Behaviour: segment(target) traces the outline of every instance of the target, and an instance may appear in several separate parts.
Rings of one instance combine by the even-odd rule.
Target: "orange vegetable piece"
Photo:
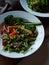
[[[18,34],[18,32],[17,31],[13,31],[13,32],[9,34],[9,37],[11,37]]]
[[[21,26],[22,25],[18,25],[16,26],[9,26],[8,25],[7,30],[12,30],[14,28],[20,28]]]

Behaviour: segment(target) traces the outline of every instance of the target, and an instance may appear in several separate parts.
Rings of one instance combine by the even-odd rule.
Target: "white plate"
[[[38,31],[38,35],[34,44],[34,46],[33,44],[25,54],[19,53],[14,52],[10,53],[7,51],[7,52],[2,50],[2,40],[0,38],[0,54],[7,57],[12,58],[20,58],[25,57],[29,55],[34,53],[38,48],[39,50],[39,48],[41,45],[44,39],[44,30],[43,25],[38,26],[36,27]],[[11,11],[6,13],[5,13],[1,15],[0,16],[0,25],[4,20],[4,18],[8,15],[12,15],[16,17],[24,18],[30,21],[35,22],[40,22],[40,20],[36,17],[32,15],[29,13],[22,11]],[[32,49],[31,50],[31,48],[32,48]]]
[[[33,10],[32,10],[29,8],[27,3],[26,0],[20,0],[20,2],[23,8],[30,13],[37,16],[42,17],[49,17],[49,13],[42,13],[36,12]]]

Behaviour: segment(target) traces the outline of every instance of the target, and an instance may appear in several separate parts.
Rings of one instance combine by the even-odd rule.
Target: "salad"
[[[28,7],[35,11],[45,13],[49,13],[49,0],[27,0]]]
[[[38,23],[33,22],[29,22],[28,20],[21,18],[14,17],[13,15],[8,15],[8,16],[4,18],[4,22],[5,23],[1,24],[2,28],[1,30],[2,40],[3,50],[11,52],[14,52],[21,53],[19,52],[23,53],[27,51],[31,46],[32,45],[34,44],[34,40],[35,41],[38,34],[38,32],[36,28],[37,25],[41,25],[41,23],[36,22]]]

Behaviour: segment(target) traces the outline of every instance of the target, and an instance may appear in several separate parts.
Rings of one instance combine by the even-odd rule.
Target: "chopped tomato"
[[[9,26],[8,25],[7,30],[12,30],[14,28],[20,28],[21,26],[22,25],[18,25],[16,26]]]
[[[17,31],[13,31],[13,32],[9,34],[9,37],[11,37],[18,34],[18,32]]]

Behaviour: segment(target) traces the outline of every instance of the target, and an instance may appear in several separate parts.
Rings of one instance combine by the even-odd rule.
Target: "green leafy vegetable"
[[[48,13],[49,11],[49,0],[27,0],[28,7],[35,11],[44,13]]]
[[[35,41],[38,34],[38,32],[36,28],[37,25],[41,25],[43,23],[39,22],[29,22],[28,20],[21,18],[17,18],[12,15],[10,15],[4,18],[6,19],[4,19],[5,23],[9,23],[7,24],[9,25],[5,24],[6,29],[4,33],[6,34],[3,34],[3,48],[5,51],[14,52],[23,53],[27,51],[31,46],[33,43],[34,45],[34,41]],[[17,33],[11,33],[15,31]],[[10,33],[10,37],[9,35]],[[7,28],[7,26],[8,26],[8,27]],[[17,26],[17,27],[16,28],[16,26]],[[11,34],[12,34],[12,35],[11,36]]]

